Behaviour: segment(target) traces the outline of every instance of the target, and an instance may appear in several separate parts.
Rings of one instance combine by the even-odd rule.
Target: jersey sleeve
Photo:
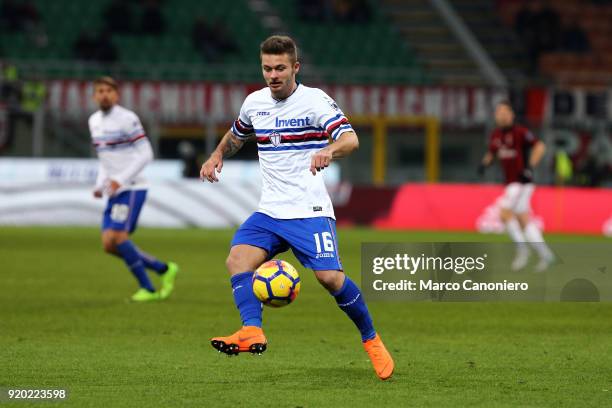
[[[324,92],[322,90],[315,107],[315,113],[316,117],[315,122],[321,128],[335,141],[342,133],[353,130],[348,120],[342,111],[333,99]]]
[[[533,146],[539,139],[537,135],[536,135],[528,129],[523,127],[523,131],[521,133],[524,141],[526,145]]]
[[[254,135],[255,131],[252,124],[251,120],[247,113],[247,107],[248,99],[244,101],[240,111],[238,118],[234,121],[230,130],[237,137],[241,139],[245,139],[250,137],[250,136]]]
[[[125,185],[143,170],[145,166],[153,160],[153,149],[148,139],[143,136],[139,142],[134,144],[133,147],[135,154],[130,162],[126,167],[122,169],[120,173],[114,176],[113,179],[122,185]]]
[[[94,126],[95,120],[94,118],[95,114],[92,114],[88,119],[88,127],[90,135],[90,137],[93,143],[94,137]]]
[[[101,162],[98,165],[98,170],[94,187],[94,190],[101,191],[104,187],[108,179],[108,175],[105,168],[104,167]]]
[[[123,132],[125,137],[132,142],[145,137],[146,135],[144,128],[142,125],[140,120],[136,114],[132,113],[125,117],[123,125]]]

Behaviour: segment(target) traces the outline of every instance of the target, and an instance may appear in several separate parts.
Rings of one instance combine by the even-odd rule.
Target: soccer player
[[[146,198],[147,190],[144,180],[140,174],[144,168],[153,158],[153,151],[139,119],[135,113],[117,104],[119,97],[117,83],[111,77],[102,77],[94,81],[94,99],[100,108],[89,117],[89,129],[99,160],[99,168],[93,194],[96,199],[108,195],[108,200],[102,223],[102,239],[104,250],[108,253],[122,258],[137,280],[141,288],[130,298],[136,302],[142,302],[159,300],[170,297],[179,268],[174,262],[164,263],[140,250],[130,239],[130,234],[134,232],[139,215]],[[161,276],[162,286],[160,291],[156,291],[147,274],[146,268],[153,270]]]
[[[520,270],[527,265],[530,252],[527,243],[531,244],[539,256],[540,260],[536,267],[537,271],[543,271],[550,265],[554,258],[553,254],[545,243],[540,230],[530,219],[530,200],[534,191],[533,170],[544,156],[545,144],[526,128],[515,123],[515,113],[509,101],[502,101],[496,105],[495,114],[496,129],[491,133],[487,152],[484,156],[479,167],[479,174],[484,174],[485,169],[492,163],[495,157],[499,159],[505,178],[506,187],[501,202],[501,218],[505,225],[508,233],[517,246],[517,252],[512,264],[512,270]]]
[[[232,156],[250,139],[256,139],[263,180],[262,193],[258,211],[251,215],[236,231],[226,263],[231,279],[234,300],[242,320],[242,328],[231,336],[211,338],[212,347],[231,355],[240,352],[263,352],[266,347],[266,338],[262,330],[262,305],[252,292],[253,271],[265,261],[290,248],[304,267],[312,269],[317,279],[335,299],[338,305],[355,324],[360,332],[362,342],[377,375],[384,380],[392,376],[394,362],[374,328],[369,312],[359,288],[344,272],[339,256],[333,208],[321,173],[333,160],[347,156],[359,146],[358,138],[347,119],[335,102],[320,89],[308,87],[295,81],[300,68],[295,42],[287,36],[271,36],[260,45],[261,68],[267,87],[251,93],[244,101],[239,116],[201,169],[201,179],[216,183],[225,158]]]

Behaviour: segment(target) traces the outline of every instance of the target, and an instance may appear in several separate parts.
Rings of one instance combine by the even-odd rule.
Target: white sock
[[[520,244],[526,242],[525,235],[524,237],[523,231],[517,219],[512,217],[506,224],[506,229],[508,233],[511,238],[515,243]]]
[[[525,238],[538,253],[540,258],[549,259],[553,257],[553,255],[551,251],[544,241],[541,231],[538,228],[534,223],[530,222],[525,228],[524,233]]]

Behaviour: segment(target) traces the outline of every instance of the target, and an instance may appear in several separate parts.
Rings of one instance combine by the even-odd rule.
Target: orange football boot
[[[363,343],[365,349],[372,363],[374,369],[378,377],[382,380],[386,380],[392,376],[394,369],[394,363],[391,356],[385,347],[379,335],[376,333],[376,337]]]
[[[241,352],[249,352],[260,355],[267,349],[267,341],[262,329],[256,326],[244,326],[239,330],[230,336],[224,337],[216,337],[211,339],[211,343],[214,348],[220,352],[230,355],[237,355]]]

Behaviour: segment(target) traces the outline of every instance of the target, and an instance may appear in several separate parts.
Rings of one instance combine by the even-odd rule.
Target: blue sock
[[[135,247],[145,267],[152,270],[161,275],[166,272],[168,268],[167,264],[160,261],[154,257],[139,249]]]
[[[345,275],[345,280],[341,289],[334,293],[332,293],[338,305],[349,317],[355,324],[361,333],[363,343],[364,342],[369,339],[373,339],[376,335],[368,309],[363,299],[361,291],[349,277]]]
[[[252,285],[253,272],[244,272],[232,276],[231,281],[235,303],[240,313],[243,326],[253,326],[262,327],[262,305],[253,292]]]
[[[116,246],[117,250],[124,261],[138,281],[141,288],[154,292],[155,290],[146,272],[144,263],[140,257],[139,252],[130,240],[127,240]]]

